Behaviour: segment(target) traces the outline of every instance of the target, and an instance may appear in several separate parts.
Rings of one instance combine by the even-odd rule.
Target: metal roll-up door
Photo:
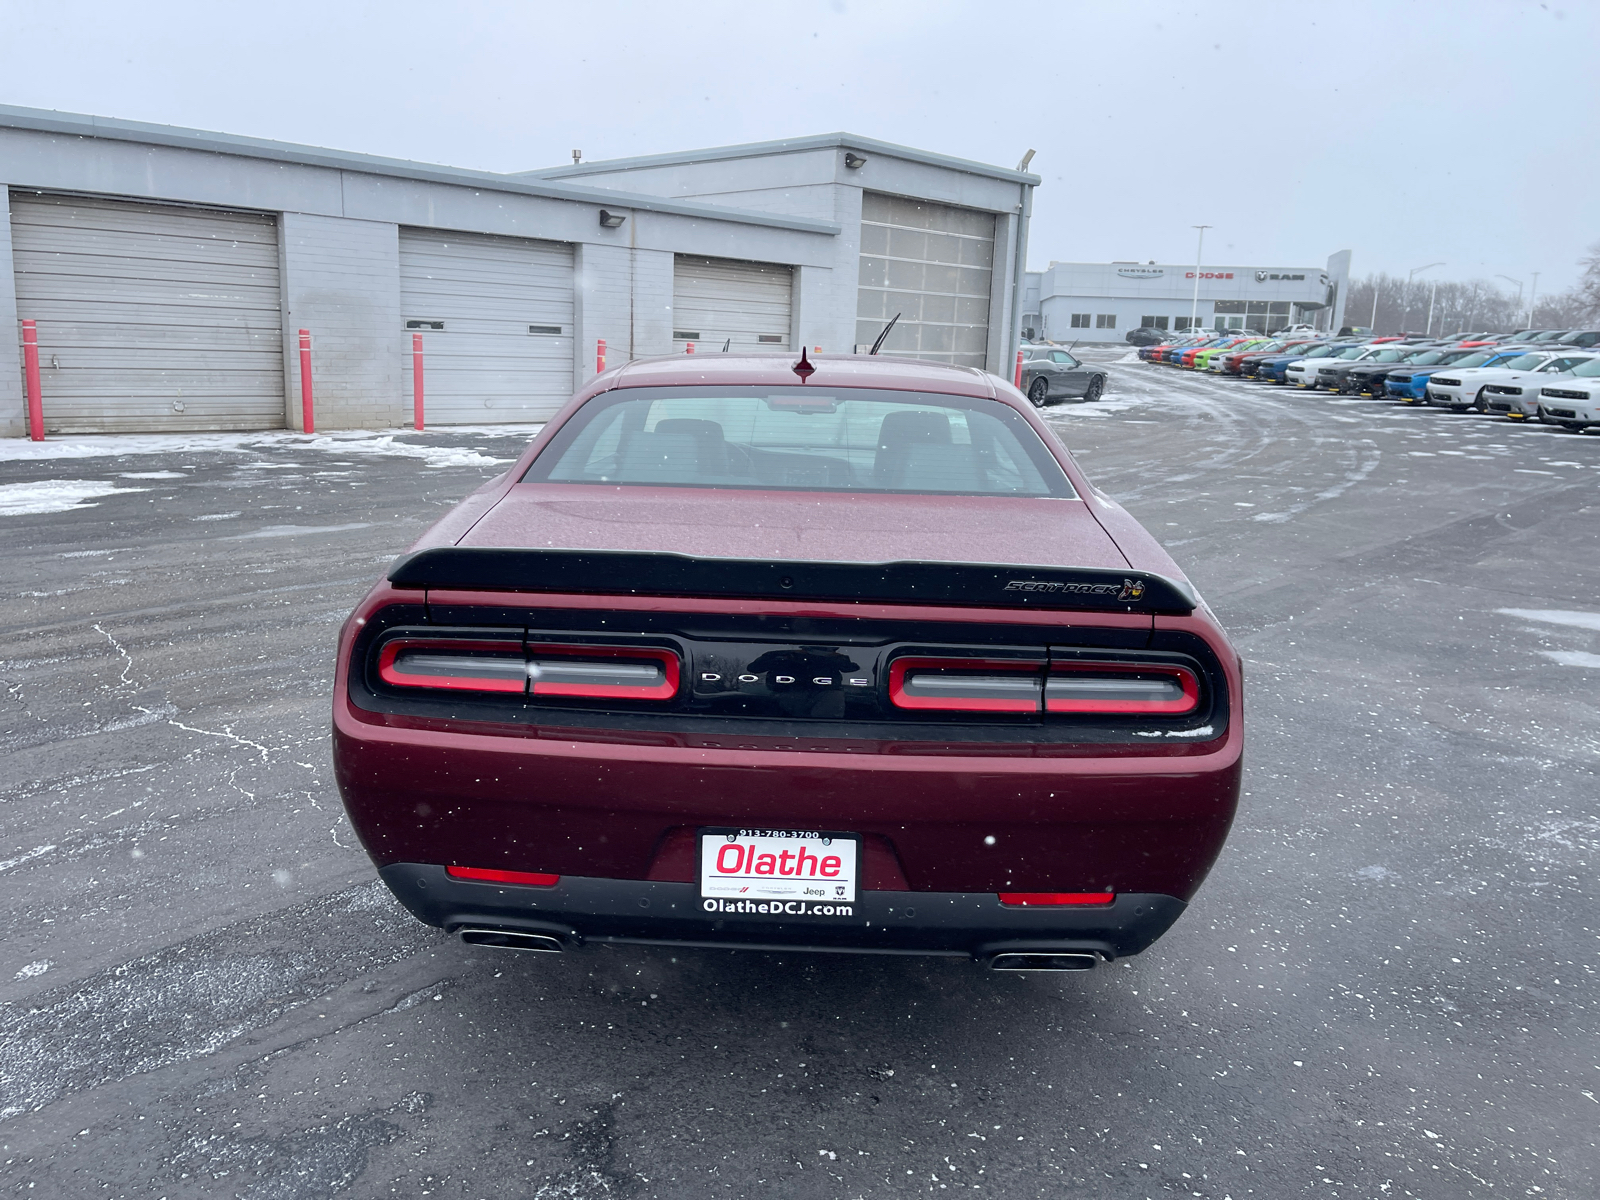
[[[284,426],[283,341],[276,220],[274,216],[12,191],[10,201],[18,317],[37,321],[46,428],[66,432],[137,432],[262,429]]]
[[[986,366],[996,218],[992,213],[869,192],[863,195],[856,343],[870,346],[890,319],[901,314],[880,352],[981,368]]]
[[[674,259],[673,339],[679,351],[693,341],[697,352],[716,352],[722,350],[789,350],[794,269],[786,265],[680,255]]]
[[[512,423],[547,420],[572,395],[574,380],[574,260],[572,248],[565,244],[503,237],[405,229],[400,232],[401,295],[407,333],[423,333],[426,420],[430,424]],[[405,356],[406,394],[411,395],[410,338]]]

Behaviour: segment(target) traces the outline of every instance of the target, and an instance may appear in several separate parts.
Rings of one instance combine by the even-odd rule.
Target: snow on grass
[[[54,513],[95,506],[93,500],[112,494],[142,492],[145,488],[121,488],[109,481],[73,480],[43,480],[0,485],[0,516],[12,516]]]

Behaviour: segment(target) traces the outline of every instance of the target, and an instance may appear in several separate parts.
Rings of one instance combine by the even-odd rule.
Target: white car
[[[1349,347],[1341,351],[1325,357],[1303,359],[1291,364],[1286,371],[1287,382],[1293,385],[1314,389],[1318,386],[1317,377],[1320,370],[1325,366],[1340,360],[1355,360],[1369,356],[1383,346],[1358,345]]]
[[[1600,425],[1600,356],[1574,366],[1569,378],[1541,386],[1539,392],[1540,419],[1548,423],[1561,425],[1575,432],[1582,432],[1586,427]]]
[[[1568,373],[1576,366],[1597,356],[1591,354],[1571,351],[1543,350],[1532,351],[1493,367],[1457,371],[1445,370],[1434,375],[1427,384],[1427,402],[1460,412],[1472,407],[1481,412],[1497,411],[1520,418],[1537,415],[1537,389],[1551,380],[1543,377]]]

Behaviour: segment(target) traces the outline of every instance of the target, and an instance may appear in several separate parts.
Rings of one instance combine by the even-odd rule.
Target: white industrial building
[[[850,353],[900,313],[886,350],[1007,373],[1018,328],[1027,222],[1036,175],[841,134],[501,175],[105,118],[0,106],[0,177],[10,215],[0,226],[0,321],[36,323],[45,429],[57,433],[299,428],[301,386],[297,331],[309,329],[318,428],[384,428],[410,422],[412,335],[422,334],[428,423],[461,424],[542,420],[595,373],[602,340],[608,366],[651,355],[734,349]],[[0,435],[26,434],[26,401],[20,336],[0,337]]]
[[[1325,266],[1222,266],[1127,262],[1099,263],[1051,262],[1047,270],[1025,274],[1022,327],[1036,338],[1059,342],[1122,342],[1131,328],[1186,329],[1192,323],[1205,329],[1271,331],[1301,322],[1336,331],[1343,323],[1351,254],[1348,250],[1331,255]]]

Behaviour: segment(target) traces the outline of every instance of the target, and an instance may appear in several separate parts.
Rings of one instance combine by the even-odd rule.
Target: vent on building
[[[443,320],[421,319],[407,319],[404,324],[405,330],[428,331],[444,331],[445,325]]]
[[[536,325],[529,325],[528,330],[530,334],[560,335],[563,331],[563,327],[558,325]]]
[[[673,335],[675,339],[682,340],[701,340],[701,334],[695,331],[674,330]]]
[[[773,344],[782,344],[784,340],[781,335],[771,334],[761,334],[757,336],[758,343]]]

